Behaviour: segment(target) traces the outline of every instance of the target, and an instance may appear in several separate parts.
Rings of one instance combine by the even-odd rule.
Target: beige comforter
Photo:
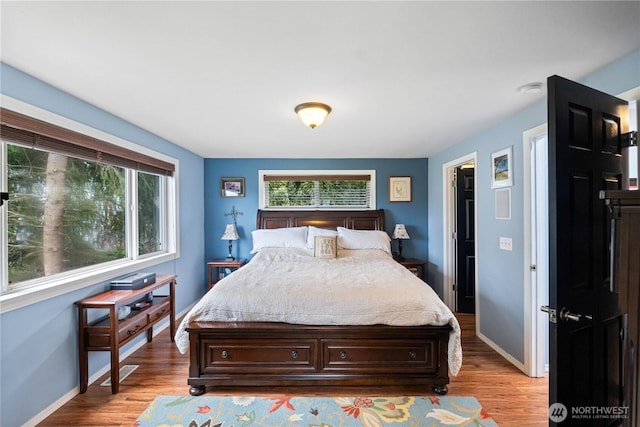
[[[401,326],[432,325],[451,325],[453,329],[450,334],[448,349],[449,368],[452,375],[457,375],[462,363],[462,353],[460,339],[460,328],[456,318],[430,287],[397,262],[386,252],[379,250],[339,250],[338,257],[333,259],[315,258],[310,251],[291,248],[271,248],[261,250],[247,265],[221,280],[202,298],[184,318],[176,333],[176,344],[181,352],[185,353],[189,347],[189,338],[185,329],[191,321],[261,321],[316,325],[366,325],[381,324]]]

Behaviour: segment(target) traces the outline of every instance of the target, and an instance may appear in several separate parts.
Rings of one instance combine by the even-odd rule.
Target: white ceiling
[[[531,81],[543,82],[553,73],[576,80],[640,47],[640,2],[572,2],[296,1],[185,1],[21,2],[3,0],[1,4],[1,57],[2,61],[206,158],[405,158],[428,157],[492,125],[545,97],[546,85],[539,95],[522,95],[516,88]],[[318,100],[334,108],[324,125],[312,130],[303,126],[292,110],[298,103]]]

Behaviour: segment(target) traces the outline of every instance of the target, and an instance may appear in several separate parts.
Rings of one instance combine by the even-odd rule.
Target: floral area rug
[[[447,426],[497,426],[474,397],[445,396],[395,397],[292,397],[288,396],[236,397],[210,396],[187,397],[179,396],[158,396],[138,418],[134,423],[133,427],[245,427],[249,426],[270,427],[380,427],[391,426],[395,427],[408,426],[416,427]]]

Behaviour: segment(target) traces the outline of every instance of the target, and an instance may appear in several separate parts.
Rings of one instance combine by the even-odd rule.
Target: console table
[[[136,290],[110,290],[76,302],[78,310],[78,332],[80,393],[85,393],[88,385],[88,351],[110,351],[111,377],[112,394],[119,393],[119,351],[120,347],[146,331],[147,335],[147,342],[152,342],[153,326],[165,317],[170,315],[170,336],[173,343],[175,332],[175,295],[176,275],[157,275],[155,283]],[[159,296],[153,294],[153,300],[149,306],[140,310],[134,310],[123,320],[118,320],[118,313],[120,308],[144,299],[146,295],[157,289],[169,285],[169,295]],[[109,314],[94,321],[88,322],[88,309],[109,309]]]

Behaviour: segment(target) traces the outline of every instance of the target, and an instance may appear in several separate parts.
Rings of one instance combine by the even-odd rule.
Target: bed
[[[252,232],[254,257],[246,265],[219,281],[186,315],[176,333],[176,344],[182,353],[189,352],[190,362],[188,380],[191,395],[201,395],[208,390],[249,392],[282,389],[290,393],[335,389],[386,389],[398,393],[425,393],[430,389],[439,394],[448,393],[449,373],[456,376],[461,365],[460,329],[457,320],[432,289],[391,257],[383,210],[365,211],[260,211],[257,216],[257,230]],[[328,251],[319,251],[321,242]]]

